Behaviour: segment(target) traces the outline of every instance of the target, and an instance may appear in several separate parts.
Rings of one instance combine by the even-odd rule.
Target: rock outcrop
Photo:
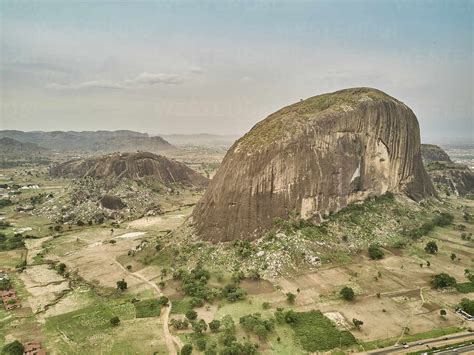
[[[290,212],[295,211],[303,218],[317,223],[330,213],[338,210],[351,203],[388,192],[403,193],[417,201],[435,194],[433,186],[422,164],[419,127],[416,117],[410,108],[401,102],[378,90],[367,88],[354,88],[313,97],[281,109],[257,124],[231,147],[203,197],[194,210],[192,217],[196,233],[203,239],[215,242],[239,239],[256,239],[266,230],[272,227],[275,217],[287,218]]]
[[[430,144],[422,144],[421,147],[421,152],[423,161],[425,162],[442,161],[452,163],[452,162],[448,154],[440,147],[436,145]]]
[[[128,179],[139,181],[147,180],[152,181],[157,181],[166,185],[177,183],[188,186],[197,187],[206,187],[209,180],[184,164],[153,153],[143,152],[137,153],[117,153],[96,157],[69,161],[52,167],[50,172],[52,176],[58,177],[77,178],[90,177],[106,181],[110,185],[119,180]]]

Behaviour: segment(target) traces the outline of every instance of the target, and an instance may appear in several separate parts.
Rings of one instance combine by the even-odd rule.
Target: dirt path
[[[34,257],[38,255],[39,253],[43,251],[42,243],[43,245],[43,243],[52,239],[52,236],[47,236],[49,237],[30,239],[25,239],[25,245],[27,250],[27,254],[26,259],[28,265],[30,265],[34,263]]]
[[[169,330],[169,316],[171,311],[172,305],[171,299],[169,301],[168,307],[165,308],[163,315],[163,334],[168,351],[171,354],[178,354],[183,345],[180,339],[172,335]],[[153,288],[153,289],[159,296],[163,296],[158,286],[154,283],[138,273],[138,272],[134,273],[129,271],[115,259],[110,259],[115,263],[125,272],[129,275],[133,277],[137,278],[146,283]]]
[[[404,335],[407,328],[407,326],[415,314],[415,312],[419,309],[424,306],[425,300],[423,294],[423,287],[421,287],[419,291],[420,291],[420,296],[421,302],[419,306],[417,306],[413,307],[411,314],[409,318],[407,318],[405,325],[402,329],[402,332],[395,344],[399,344]]]

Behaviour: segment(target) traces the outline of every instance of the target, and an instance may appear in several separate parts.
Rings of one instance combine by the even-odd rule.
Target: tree
[[[23,355],[24,351],[24,346],[17,340],[14,341],[5,345],[2,349],[2,354],[9,355]]]
[[[209,323],[209,327],[212,333],[213,332],[217,332],[219,329],[221,325],[221,324],[220,320],[214,319]]]
[[[364,323],[364,322],[355,318],[353,318],[353,320],[352,320],[354,325],[357,329],[361,329],[360,328]]]
[[[453,262],[457,257],[455,253],[451,253],[450,257]]]
[[[444,315],[445,317],[447,313],[446,310],[442,309],[440,311],[440,316],[444,317]]]
[[[117,283],[117,289],[121,291],[127,290],[128,286],[127,282],[123,279],[119,281],[117,281],[116,285]]]
[[[198,320],[200,321],[196,321],[192,322],[192,327],[193,331],[197,334],[201,334],[201,333],[206,331],[207,329],[207,323],[202,319]]]
[[[452,287],[456,286],[457,282],[455,278],[451,276],[446,273],[442,273],[440,274],[434,275],[431,281],[431,283],[432,287],[436,289],[440,289]]]
[[[474,300],[470,300],[466,298],[461,299],[460,308],[466,312],[471,315],[474,315]]]
[[[111,325],[114,326],[118,326],[120,324],[120,320],[119,317],[115,316],[111,318],[110,321]]]
[[[347,287],[343,287],[340,292],[341,295],[345,300],[350,301],[354,299],[355,295],[355,294],[352,288],[345,286]]]
[[[183,355],[190,355],[192,353],[193,349],[192,345],[190,344],[185,344],[182,348],[180,354]]]
[[[384,257],[384,253],[383,250],[377,245],[373,244],[369,246],[368,251],[369,257],[373,260],[378,260],[383,258]]]
[[[58,273],[61,275],[63,275],[66,270],[66,264],[62,263],[59,263],[57,267]]]
[[[195,320],[197,317],[197,312],[191,309],[192,310],[188,310],[185,314],[186,318],[188,318],[190,320]]]
[[[438,247],[435,241],[430,241],[426,244],[425,249],[425,251],[430,254],[436,254],[438,251]]]
[[[159,301],[160,305],[163,306],[167,306],[169,302],[169,299],[165,296],[160,296]]]
[[[225,331],[233,334],[234,332],[235,334],[235,323],[234,321],[230,315],[226,315],[221,319],[221,323]]]
[[[204,351],[206,349],[207,343],[206,338],[202,337],[199,337],[196,341],[196,346],[199,351]]]
[[[286,292],[287,301],[288,303],[293,304],[295,303],[296,295],[290,292],[288,292],[287,294]]]

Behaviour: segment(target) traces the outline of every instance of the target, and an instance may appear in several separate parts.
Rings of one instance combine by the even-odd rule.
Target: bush
[[[430,241],[426,244],[425,249],[425,251],[430,254],[434,254],[438,252],[438,247],[435,241]]]
[[[290,292],[289,291],[286,295],[287,299],[287,301],[289,304],[293,304],[295,303],[296,295]]]
[[[180,354],[183,355],[190,355],[192,353],[193,349],[192,345],[190,344],[185,344],[182,348]]]
[[[115,316],[114,317],[110,319],[110,323],[112,326],[116,326],[120,325],[120,321],[119,317]]]
[[[463,310],[471,315],[474,315],[474,300],[470,300],[466,298],[463,298],[460,303],[460,308],[464,309]]]
[[[117,281],[116,285],[117,283],[117,289],[121,291],[127,290],[128,286],[127,282],[123,279],[119,281]]]
[[[254,313],[256,314],[247,315],[240,318],[239,322],[244,330],[255,333],[259,338],[266,338],[269,332],[271,332],[274,328],[274,319],[263,319],[259,313]]]
[[[383,258],[384,257],[384,253],[382,249],[377,245],[370,245],[368,249],[368,253],[370,258],[373,260],[378,260]]]
[[[452,287],[455,287],[457,283],[455,278],[451,276],[446,273],[442,273],[434,276],[433,277],[431,281],[431,284],[434,289],[440,289]]]
[[[219,320],[215,319],[209,323],[209,327],[212,332],[217,332],[219,329],[221,325],[221,322]]]
[[[197,317],[197,312],[191,309],[192,310],[187,311],[185,315],[187,319],[191,320],[195,320]]]
[[[199,337],[196,341],[196,346],[199,351],[204,351],[206,349],[207,343],[206,339],[203,337]]]
[[[355,297],[355,294],[352,288],[346,286],[341,289],[340,293],[343,298],[348,301],[352,301]]]
[[[24,346],[17,340],[14,341],[5,345],[2,349],[2,354],[9,355],[23,355],[24,351]]]
[[[234,283],[232,283],[225,286],[224,287],[221,292],[221,296],[231,302],[233,302],[244,299],[246,295],[246,291],[239,287]]]

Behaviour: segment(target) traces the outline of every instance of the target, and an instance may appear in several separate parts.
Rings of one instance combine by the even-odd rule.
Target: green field
[[[312,352],[330,350],[330,349],[350,346],[356,343],[354,336],[348,331],[341,331],[336,328],[334,324],[319,311],[314,310],[307,312],[300,312],[296,313],[296,321],[290,324],[295,334],[295,337],[298,343],[306,350]]]
[[[160,303],[158,299],[146,299],[148,300],[144,300],[137,302],[134,303],[136,313],[136,317],[139,318],[155,317],[160,316],[161,311],[161,307]]]

